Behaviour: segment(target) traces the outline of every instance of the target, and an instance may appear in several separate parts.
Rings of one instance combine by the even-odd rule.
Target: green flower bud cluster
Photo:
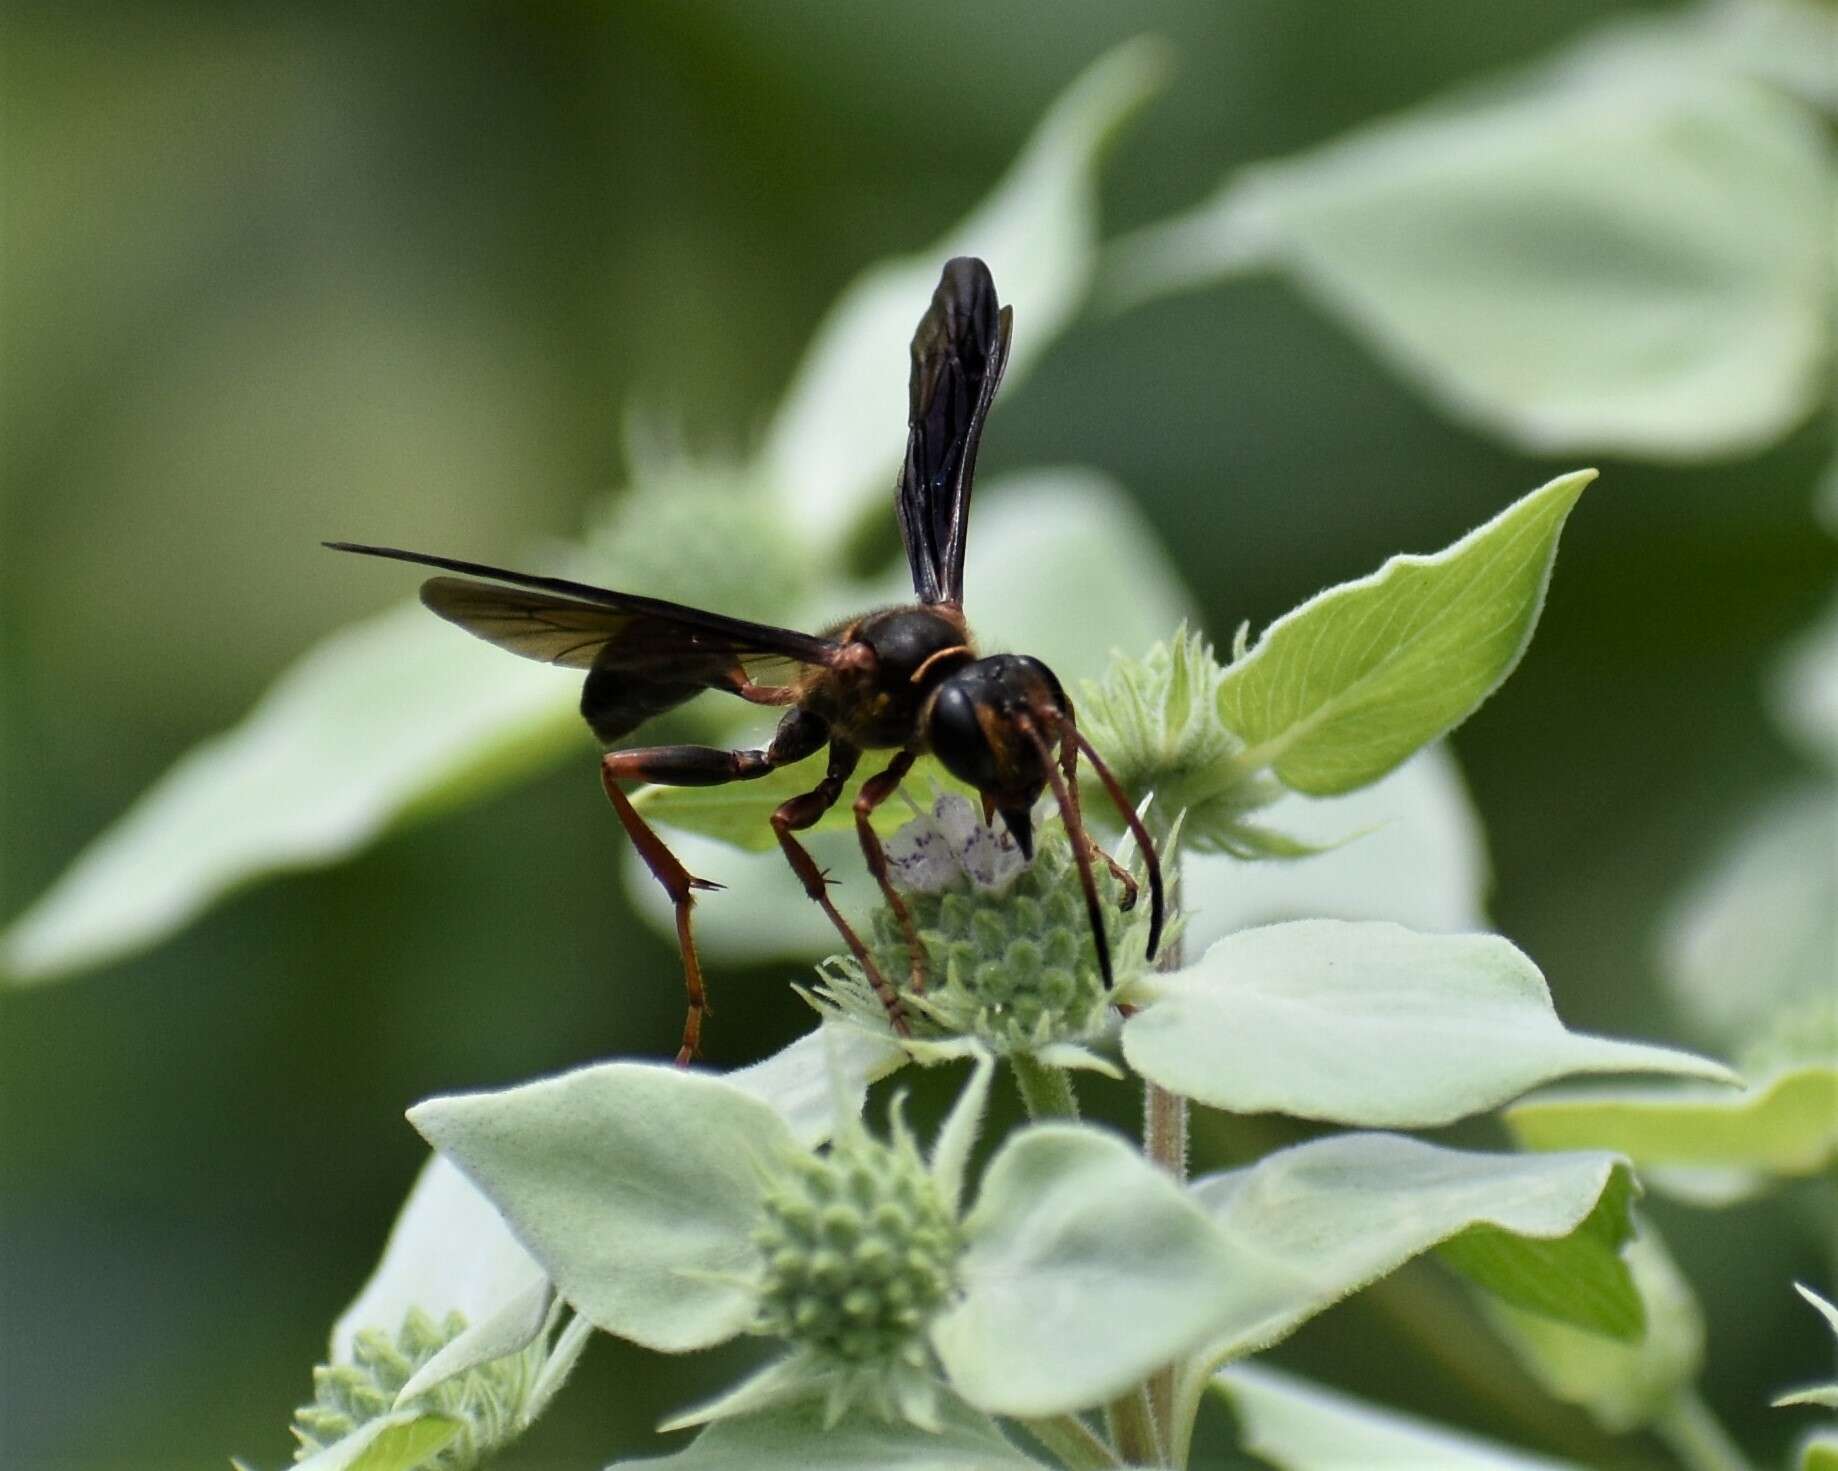
[[[889,908],[881,907],[871,917],[866,943],[876,966],[901,997],[914,1036],[926,1040],[972,1037],[997,1054],[1036,1052],[1058,1044],[1087,1042],[1107,1028],[1112,997],[1103,984],[1076,859],[1063,825],[1050,816],[1037,829],[1034,860],[1025,864],[1007,834],[984,825],[965,799],[948,793],[938,798],[933,811],[902,828],[888,843],[893,882],[907,905],[926,956],[924,990],[915,992],[905,931]],[[1101,859],[1093,867],[1117,984],[1139,975],[1146,963],[1148,904],[1121,909],[1122,889]],[[885,1010],[854,958],[840,955],[824,962],[817,1000],[873,1029],[885,1029]]]
[[[1155,795],[1152,824],[1161,828],[1184,812],[1184,836],[1192,846],[1247,857],[1294,857],[1311,850],[1243,822],[1241,818],[1279,798],[1284,789],[1273,776],[1240,764],[1244,742],[1220,717],[1220,688],[1228,673],[1202,636],[1183,625],[1172,638],[1139,658],[1116,658],[1101,681],[1083,683],[1079,707],[1079,726],[1101,752],[1126,791],[1138,799],[1152,791]],[[1101,814],[1102,795],[1092,786],[1087,804]]]
[[[1000,1053],[1090,1038],[1107,1025],[1110,1001],[1100,973],[1077,866],[1064,828],[1054,825],[1041,831],[1034,861],[1000,892],[969,882],[937,894],[918,893],[905,896],[927,955],[928,983],[923,996],[909,992],[910,956],[902,928],[885,907],[873,915],[870,951],[883,974],[901,988],[917,1034],[975,1035]],[[1100,862],[1096,876],[1119,981],[1140,967],[1143,936],[1133,945],[1118,942],[1121,930],[1137,931],[1136,916],[1120,914],[1118,887]]]
[[[872,1368],[896,1360],[918,1368],[927,1362],[923,1328],[954,1291],[955,1265],[962,1246],[959,1230],[917,1149],[896,1116],[893,1143],[884,1145],[857,1128],[845,1132],[824,1155],[800,1156],[766,1194],[763,1219],[752,1237],[766,1264],[754,1331],[784,1339],[851,1368]]]
[[[377,1329],[362,1330],[355,1336],[351,1363],[318,1366],[313,1373],[315,1400],[295,1411],[292,1430],[298,1441],[295,1462],[304,1460],[359,1429],[364,1424],[397,1408],[396,1398],[415,1373],[466,1327],[465,1315],[452,1311],[439,1323],[419,1308],[411,1308],[394,1340]],[[416,1402],[416,1407],[449,1415],[460,1421],[461,1431],[426,1464],[441,1471],[469,1471],[513,1434],[545,1349],[540,1339],[523,1352],[486,1364],[442,1383]]]

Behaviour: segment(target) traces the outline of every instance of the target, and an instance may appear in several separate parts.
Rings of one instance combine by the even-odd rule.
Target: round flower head
[[[872,915],[868,945],[877,967],[898,989],[917,1038],[975,1037],[997,1053],[1031,1051],[1091,1039],[1107,1026],[1111,1003],[1098,964],[1071,838],[1048,808],[1030,864],[1007,832],[985,823],[962,795],[946,794],[887,842],[892,882],[902,891],[926,955],[924,991],[913,990],[907,938],[895,915],[883,906]],[[1095,867],[1119,985],[1143,970],[1147,935],[1147,914],[1120,909],[1121,889],[1100,861]],[[832,1007],[884,1031],[884,1011],[853,958],[839,956],[824,965],[821,995]]]

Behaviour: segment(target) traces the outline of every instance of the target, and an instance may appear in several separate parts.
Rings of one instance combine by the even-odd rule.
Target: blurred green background
[[[1537,56],[1622,6],[1576,0],[1111,5],[1084,0],[1052,7],[655,4],[419,8],[12,5],[4,34],[4,861],[0,911],[13,916],[178,756],[243,713],[283,664],[332,628],[400,599],[404,581],[320,551],[323,536],[393,541],[510,562],[536,538],[565,537],[622,473],[622,418],[638,405],[703,453],[748,448],[825,308],[862,266],[929,242],[989,190],[1045,106],[1092,58],[1145,29],[1174,42],[1171,85],[1123,135],[1102,176],[1107,237],[1189,210],[1235,165],[1290,153],[1449,86]],[[429,1092],[510,1082],[619,1051],[667,1052],[681,1018],[674,947],[633,920],[615,880],[621,837],[599,797],[586,732],[577,761],[482,804],[403,830],[348,866],[251,888],[157,950],[62,984],[0,995],[0,1459],[15,1468],[158,1468],[286,1459],[285,1424],[333,1318],[366,1274],[423,1151],[400,1113]],[[1755,801],[1797,770],[1760,697],[1771,657],[1819,612],[1838,564],[1810,509],[1833,435],[1816,419],[1757,454],[1682,468],[1599,459],[1604,476],[1567,531],[1544,621],[1522,670],[1454,740],[1490,835],[1498,926],[1540,962],[1572,1027],[1689,1041],[1657,987],[1653,938],[1665,907]],[[1048,462],[1103,467],[1137,496],[1223,639],[1400,550],[1437,548],[1582,455],[1532,460],[1444,417],[1278,278],[1257,278],[1077,322],[1004,402],[982,452],[985,473]],[[1795,1427],[1762,1406],[1821,1362],[1818,1326],[1783,1283],[1826,1273],[1790,1192],[1716,1217],[1655,1208],[1711,1314],[1710,1398],[1748,1441],[1778,1449]],[[1284,1354],[1327,1379],[1502,1436],[1575,1452],[1580,1419],[1474,1401],[1358,1302],[1306,1330]],[[640,1354],[600,1340],[555,1412],[504,1464],[583,1467],[641,1449],[658,1414],[689,1399]],[[779,968],[722,976],[711,1061],[745,1062],[802,1027]],[[727,1377],[707,1355],[689,1366],[698,1391]]]

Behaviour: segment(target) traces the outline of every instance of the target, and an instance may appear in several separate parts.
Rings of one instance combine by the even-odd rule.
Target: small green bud
[[[1248,857],[1296,857],[1313,850],[1241,821],[1249,813],[1274,801],[1285,790],[1273,775],[1244,767],[1238,759],[1246,743],[1221,719],[1219,693],[1226,671],[1202,636],[1182,625],[1171,638],[1139,658],[1116,658],[1101,680],[1082,684],[1079,708],[1080,729],[1103,754],[1126,792],[1138,799],[1153,791],[1158,827],[1184,813],[1183,838],[1192,847]],[[1086,804],[1100,812],[1103,793],[1093,786]]]
[[[840,1136],[825,1155],[802,1157],[766,1194],[761,1223],[754,1235],[765,1263],[754,1330],[783,1338],[852,1369],[867,1369],[903,1358],[920,1339],[926,1321],[952,1294],[961,1242],[958,1230],[910,1136],[897,1128],[892,1144],[876,1141],[857,1127]]]
[[[396,1408],[396,1398],[412,1376],[467,1326],[463,1314],[451,1313],[440,1323],[418,1308],[411,1308],[394,1339],[375,1329],[361,1330],[353,1339],[352,1362],[318,1366],[313,1373],[315,1400],[295,1411],[292,1429],[298,1444],[294,1460],[302,1461]],[[441,1471],[472,1471],[523,1425],[523,1410],[548,1349],[540,1337],[521,1352],[488,1363],[441,1383],[413,1405],[458,1419],[462,1430],[426,1464]]]

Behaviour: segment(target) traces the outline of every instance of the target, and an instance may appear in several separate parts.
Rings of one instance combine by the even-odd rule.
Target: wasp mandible
[[[600,761],[603,788],[638,853],[673,903],[689,1004],[677,1063],[695,1058],[708,1005],[690,921],[695,891],[721,887],[690,874],[633,806],[621,783],[709,786],[758,778],[829,748],[826,772],[814,788],[779,805],[770,818],[775,837],[809,897],[821,906],[867,975],[897,1032],[909,1030],[904,1004],[830,897],[824,873],[797,837],[837,803],[866,750],[893,750],[892,760],[860,787],[852,809],[865,862],[907,939],[913,992],[924,990],[926,955],[871,818],[927,752],[982,796],[985,823],[999,816],[1025,858],[1033,855],[1032,809],[1050,786],[1074,848],[1100,973],[1107,987],[1113,979],[1093,861],[1105,862],[1123,886],[1123,908],[1136,902],[1136,883],[1088,837],[1079,809],[1076,760],[1084,753],[1143,853],[1151,895],[1150,957],[1158,946],[1165,902],[1156,848],[1123,790],[1076,724],[1072,701],[1046,664],[1022,654],[977,655],[962,607],[967,524],[979,442],[1009,354],[1013,322],[983,261],[962,256],[948,262],[912,342],[908,442],[894,504],[918,602],[869,612],[814,635],[576,582],[387,547],[327,542],[333,549],[410,562],[466,575],[433,577],[420,587],[424,606],[465,630],[521,656],[586,671],[580,710],[602,745],[611,748],[651,719],[712,688],[763,706],[788,707],[769,744],[757,750],[680,745],[608,749]]]

